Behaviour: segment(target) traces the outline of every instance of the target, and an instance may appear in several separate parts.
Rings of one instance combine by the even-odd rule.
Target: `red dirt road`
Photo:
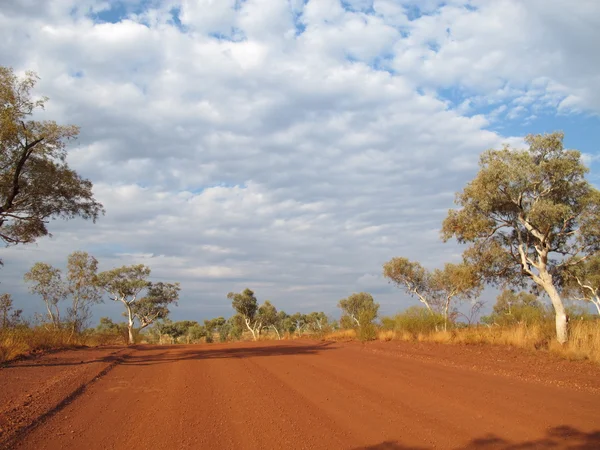
[[[591,364],[557,360],[548,356],[495,347],[460,347],[395,343],[343,344],[303,341],[176,346],[140,346],[125,353],[120,363],[88,386],[78,396],[10,446],[19,449],[428,449],[524,449],[541,448],[600,449],[600,368]]]

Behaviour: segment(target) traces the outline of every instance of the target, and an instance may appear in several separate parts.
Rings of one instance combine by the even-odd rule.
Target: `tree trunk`
[[[567,317],[562,300],[554,285],[551,274],[546,271],[540,273],[541,284],[539,283],[549,296],[555,312],[555,322],[557,339],[559,343],[564,344],[568,341]]]
[[[449,307],[450,303],[450,298],[447,298],[445,303],[444,312],[444,332],[447,332],[448,314]]]
[[[281,336],[278,330],[275,326],[272,326],[272,327],[276,333],[278,337],[278,340],[281,340]]]
[[[134,322],[131,307],[128,305],[126,305],[128,314],[128,344],[130,345],[134,344],[134,340],[133,331]]]

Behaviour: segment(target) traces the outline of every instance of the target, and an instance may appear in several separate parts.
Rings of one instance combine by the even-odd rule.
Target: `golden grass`
[[[0,329],[0,363],[10,361],[23,356],[42,351],[61,349],[85,345],[89,346],[108,345],[121,345],[126,343],[126,337],[118,334],[104,333],[87,333],[71,335],[70,330],[64,329],[55,330],[46,328],[41,326],[32,328],[23,327]]]
[[[545,350],[569,359],[585,359],[600,363],[600,321],[575,321],[570,324],[569,335],[569,342],[562,346],[556,341],[552,322],[532,325],[520,324],[508,327],[486,326],[477,326],[447,331],[414,334],[399,330],[380,330],[376,338],[381,341],[401,340],[406,341],[433,342],[447,344],[482,344],[503,345],[536,350]]]
[[[346,341],[353,340],[357,338],[357,334],[355,330],[351,329],[345,330],[339,330],[328,333],[323,335],[323,339],[327,340],[340,341]]]

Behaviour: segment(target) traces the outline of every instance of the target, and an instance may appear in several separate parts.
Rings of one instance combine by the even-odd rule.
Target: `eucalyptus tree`
[[[528,135],[525,140],[529,148],[523,151],[506,146],[500,150],[488,150],[480,156],[479,171],[473,180],[457,195],[456,202],[460,209],[451,210],[441,226],[444,241],[454,237],[461,243],[472,244],[465,252],[465,259],[476,266],[485,279],[498,285],[522,285],[529,279],[549,296],[554,309],[557,340],[561,343],[568,341],[567,317],[560,291],[561,285],[569,269],[582,263],[600,248],[600,192],[585,179],[588,168],[583,164],[580,151],[564,149],[562,132],[541,135]]]
[[[92,256],[85,252],[77,251],[70,254],[67,261],[67,279],[66,290],[72,301],[71,305],[68,309],[68,320],[71,325],[71,336],[75,333],[81,332],[91,317],[91,306],[102,301],[101,291],[97,283],[97,275],[98,261]]]
[[[31,285],[29,289],[31,293],[39,295],[46,306],[48,320],[54,329],[60,328],[61,323],[61,319],[59,303],[67,297],[68,293],[65,284],[62,279],[61,271],[46,263],[36,262],[32,267],[24,276],[24,280]]]
[[[169,312],[169,305],[177,303],[180,288],[178,283],[151,283],[148,279],[152,270],[144,265],[138,265],[124,266],[103,272],[98,275],[98,284],[108,295],[112,301],[119,302],[124,305],[128,329],[128,344],[134,344],[133,331],[136,318],[139,322],[142,329],[156,320],[167,316]],[[146,296],[142,295],[145,290]]]
[[[236,293],[232,292],[228,293],[227,298],[232,300],[232,306],[237,313],[242,317],[247,328],[251,333],[255,342],[260,335],[260,332],[263,326],[263,318],[258,313],[258,302],[253,291],[247,288],[241,293]]]
[[[388,279],[398,287],[403,290],[409,295],[418,299],[427,309],[431,314],[435,314],[432,308],[432,296],[430,279],[432,274],[418,262],[414,262],[404,257],[396,257],[385,263],[383,267],[383,276]]]
[[[600,315],[600,254],[597,253],[581,263],[570,268],[567,272],[565,277],[566,291],[570,297],[593,304],[598,314]]]
[[[73,125],[59,125],[52,121],[37,121],[31,119],[36,110],[43,109],[48,98],[35,99],[31,93],[38,79],[34,72],[28,72],[20,79],[11,68],[0,67],[0,240],[7,244],[33,243],[37,238],[50,234],[47,228],[48,219],[57,218],[69,219],[79,217],[95,221],[103,211],[102,205],[93,198],[92,183],[70,168],[66,162],[67,144],[78,136],[79,128]]]
[[[374,302],[372,295],[364,292],[355,293],[344,299],[342,299],[338,302],[338,306],[342,311],[346,315],[359,327],[366,325],[376,319],[380,305]]]

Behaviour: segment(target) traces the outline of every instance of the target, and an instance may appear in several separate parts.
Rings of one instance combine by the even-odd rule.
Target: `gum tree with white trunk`
[[[588,169],[582,161],[580,152],[563,148],[563,132],[527,136],[525,140],[529,148],[523,151],[506,146],[500,150],[488,150],[480,156],[479,171],[473,180],[457,195],[456,202],[460,209],[451,210],[443,223],[442,234],[445,241],[455,237],[460,243],[471,243],[465,254],[466,261],[477,266],[481,275],[490,282],[501,285],[519,285],[531,281],[550,298],[554,309],[557,339],[561,344],[568,341],[567,317],[560,290],[566,271],[582,263],[600,248],[600,192],[585,179]]]

